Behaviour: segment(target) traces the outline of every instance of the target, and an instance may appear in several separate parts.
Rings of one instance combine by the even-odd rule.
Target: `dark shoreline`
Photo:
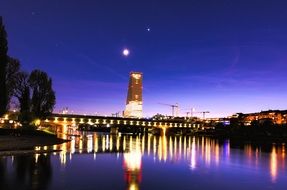
[[[69,140],[61,139],[56,137],[56,135],[46,133],[42,131],[32,130],[4,129],[0,129],[0,156],[9,155],[19,154],[32,153],[42,153],[55,152],[52,150],[35,150],[33,149],[37,146],[50,146],[60,144],[71,141]]]

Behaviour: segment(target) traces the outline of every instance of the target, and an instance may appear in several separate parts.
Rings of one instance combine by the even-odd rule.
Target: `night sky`
[[[198,111],[210,111],[209,117],[214,116],[224,116],[239,112],[251,112],[269,109],[287,109],[287,83],[287,2],[283,0],[245,0],[196,0],[112,0],[0,0],[0,13],[3,17],[8,35],[10,55],[19,59],[24,70],[41,69],[46,71],[52,77],[57,98],[56,112],[65,106],[76,113],[89,114],[97,113],[105,115],[124,110],[130,71],[139,71],[144,73],[144,116],[150,116],[156,113],[171,114],[171,108],[157,103],[179,103],[182,115],[188,108],[193,107]],[[131,51],[128,57],[123,56],[122,52],[125,47]]]

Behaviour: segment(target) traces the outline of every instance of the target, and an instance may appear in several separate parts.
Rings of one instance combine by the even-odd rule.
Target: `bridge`
[[[53,114],[40,122],[44,123],[48,123],[63,126],[69,126],[78,127],[81,125],[88,125],[96,127],[104,127],[111,128],[111,132],[117,133],[118,129],[122,127],[145,128],[154,128],[161,129],[165,131],[168,129],[197,129],[195,130],[201,129],[201,124],[192,122],[188,120],[156,120],[140,118],[133,118],[113,117],[97,116],[85,115],[63,114]]]

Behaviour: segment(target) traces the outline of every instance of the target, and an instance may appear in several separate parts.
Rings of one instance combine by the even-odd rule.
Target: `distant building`
[[[143,113],[142,104],[143,106],[142,89],[142,82],[143,74],[139,72],[131,72],[130,75],[128,90],[127,98],[126,103],[126,107],[124,113],[124,117],[140,118],[143,116],[142,111]]]
[[[269,120],[273,122],[275,124],[281,125],[282,124],[286,124],[287,122],[287,110],[266,110],[268,111],[263,111],[255,113],[239,114],[237,114],[238,118],[239,116],[241,121],[244,125],[251,125],[251,122],[254,121],[260,121]]]

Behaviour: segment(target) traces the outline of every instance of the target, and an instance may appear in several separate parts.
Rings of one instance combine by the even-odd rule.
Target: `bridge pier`
[[[115,135],[118,134],[118,127],[111,127],[110,131],[110,135],[111,134]]]

